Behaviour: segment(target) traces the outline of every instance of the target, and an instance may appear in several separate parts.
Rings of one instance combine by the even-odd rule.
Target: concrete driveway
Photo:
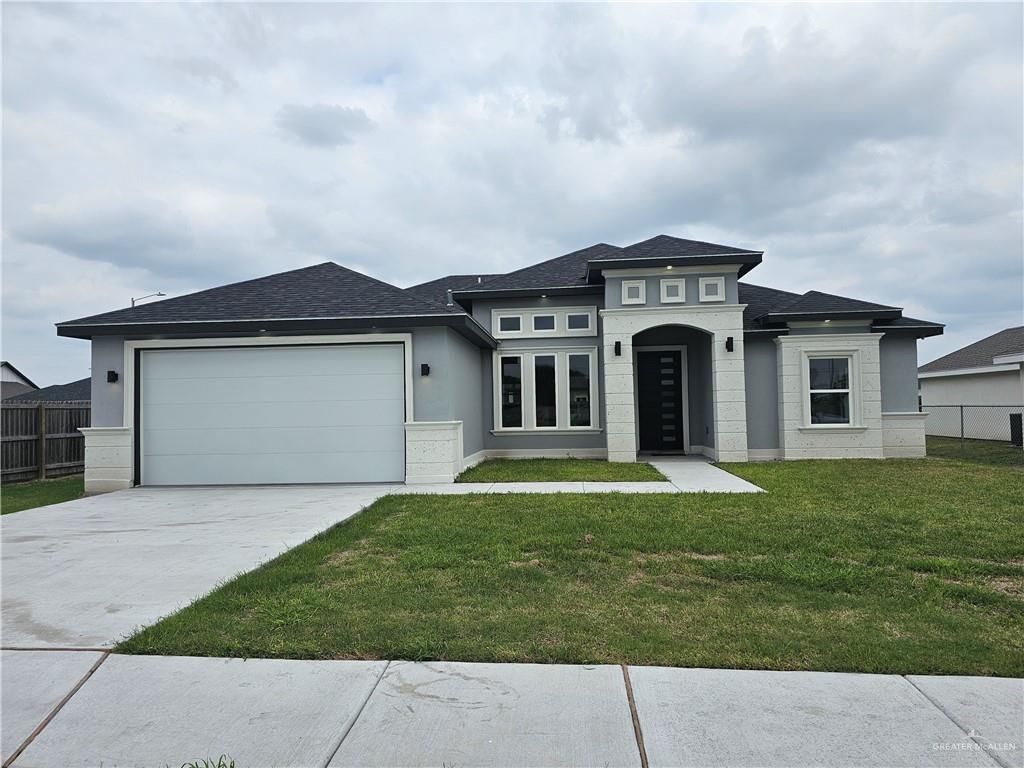
[[[138,628],[184,607],[222,582],[251,569],[352,515],[394,488],[386,485],[368,486],[305,486],[234,488],[139,488],[97,496],[5,516],[1,524],[3,597],[0,639],[4,648],[90,648],[110,646]]]

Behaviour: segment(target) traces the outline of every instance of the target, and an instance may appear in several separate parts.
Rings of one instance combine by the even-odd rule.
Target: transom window
[[[533,316],[533,331],[555,331],[555,315],[537,314]]]
[[[811,425],[851,425],[851,389],[850,380],[851,359],[847,356],[841,357],[808,357],[809,407]]]
[[[569,313],[566,318],[567,328],[568,331],[590,330],[590,313]]]
[[[595,410],[597,398],[596,348],[584,348],[575,350],[535,350],[512,353],[497,353],[495,369],[495,429],[500,430],[568,430],[596,428],[598,415]]]
[[[501,333],[513,333],[521,331],[522,320],[520,316],[514,315],[499,316],[498,323],[498,328]]]

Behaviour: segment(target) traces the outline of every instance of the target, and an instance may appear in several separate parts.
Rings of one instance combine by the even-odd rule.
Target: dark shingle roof
[[[494,291],[505,290],[553,288],[560,287],[580,287],[587,286],[586,274],[588,261],[621,252],[622,248],[601,243],[496,277],[470,290]]]
[[[928,373],[991,366],[994,358],[1003,355],[1024,353],[1024,325],[1006,329],[964,347],[919,367],[919,372]]]
[[[71,326],[245,320],[277,320],[435,315],[447,313],[451,310],[394,286],[331,262],[227,285],[161,301],[78,319],[58,324],[58,328]]]
[[[91,401],[91,379],[87,377],[67,384],[50,386],[4,399],[7,401],[22,402],[56,402]]]
[[[482,283],[501,275],[498,274],[483,274],[481,275],[450,275],[406,288],[405,290],[423,299],[446,305],[447,301],[447,290],[455,291],[479,287]]]
[[[889,316],[898,317],[902,310],[898,307],[894,307],[815,291],[809,291],[785,306],[770,310],[769,314],[778,319],[807,315],[825,314],[834,315],[839,315],[851,313],[864,313],[879,317]]]
[[[612,260],[635,259],[667,259],[738,254],[756,254],[761,252],[742,248],[680,238],[662,234],[620,249],[615,253],[602,258]]]
[[[800,298],[799,294],[772,288],[739,282],[738,287],[738,297],[739,303],[748,305],[744,311],[744,330],[761,330],[765,327],[757,321],[763,316],[777,308],[785,306]]]

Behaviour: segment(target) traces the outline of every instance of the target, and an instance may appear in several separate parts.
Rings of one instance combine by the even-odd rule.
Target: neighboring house
[[[7,361],[0,361],[0,399],[4,399],[37,389],[36,385],[16,368],[12,364]]]
[[[12,402],[86,402],[90,401],[91,383],[91,378],[87,377],[67,384],[59,385],[53,385],[14,396],[5,399]]]
[[[981,439],[1011,440],[1009,412],[1019,413],[1024,403],[1024,326],[1006,329],[921,366],[918,372],[921,398],[925,410],[931,409],[926,425],[928,434],[959,436],[961,425],[959,409],[941,406],[975,406],[966,412],[965,436]],[[979,406],[1002,406],[985,408]]]
[[[57,325],[59,335],[92,340],[92,428],[85,431],[90,455],[85,478],[90,492],[132,485],[450,481],[466,466],[490,456],[585,456],[633,463],[640,452],[687,452],[723,461],[825,457],[921,456],[924,452],[923,415],[917,412],[917,338],[942,333],[942,325],[903,317],[900,308],[819,293],[798,294],[738,281],[762,260],[762,252],[663,236],[625,247],[600,244],[503,275],[455,275],[403,290],[331,262]]]

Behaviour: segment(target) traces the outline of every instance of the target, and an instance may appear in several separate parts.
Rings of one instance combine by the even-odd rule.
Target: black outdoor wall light
[[[429,376],[430,372],[430,366],[426,363],[422,363],[420,369],[421,376]]]
[[[726,350],[730,352],[734,351],[734,341],[733,337],[729,336],[726,340],[725,344]]]
[[[114,370],[107,370],[107,383],[116,383],[119,378],[118,373]]]
[[[614,356],[621,356],[621,341],[615,341],[614,344]]]

